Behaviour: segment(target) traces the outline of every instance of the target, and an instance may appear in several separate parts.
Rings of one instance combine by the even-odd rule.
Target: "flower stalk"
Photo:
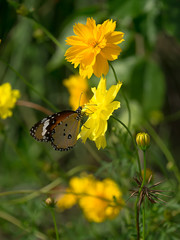
[[[130,108],[129,103],[123,91],[123,89],[121,92],[127,107],[128,113],[128,128],[130,128],[131,122],[131,112]],[[113,72],[116,82],[118,83],[118,80],[117,75],[114,68],[110,62],[109,64]]]
[[[139,197],[142,191],[142,189],[145,183],[146,175],[146,150],[143,151],[144,161],[144,174],[143,179],[139,193]],[[145,240],[145,200],[144,198],[143,211],[143,240]]]
[[[59,240],[59,233],[58,232],[56,220],[54,212],[54,208],[50,207],[50,211],[52,216],[54,225],[56,236],[56,240]]]
[[[138,168],[139,170],[139,174],[141,177],[141,167],[138,151],[137,146],[133,136],[131,132],[127,126],[120,120],[117,118],[113,116],[110,116],[117,121],[126,129],[132,140],[134,146],[137,159]]]
[[[18,100],[16,104],[17,105],[27,107],[34,109],[35,109],[44,113],[47,115],[51,115],[52,113],[53,112],[44,107],[34,103],[27,101],[22,100]]]

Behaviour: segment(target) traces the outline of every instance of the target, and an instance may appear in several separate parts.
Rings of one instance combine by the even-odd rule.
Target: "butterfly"
[[[80,121],[82,117],[82,107],[80,107],[75,111],[67,110],[50,115],[38,122],[30,129],[30,135],[38,141],[47,142],[51,142],[51,144],[55,150],[63,151],[67,151],[73,148],[76,144],[80,126]]]

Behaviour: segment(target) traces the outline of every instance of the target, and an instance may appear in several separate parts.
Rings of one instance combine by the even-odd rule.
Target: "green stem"
[[[123,90],[121,90],[122,95],[125,101],[128,111],[128,128],[130,128],[131,122],[131,112],[130,108],[129,103],[125,95]],[[109,65],[110,65],[114,75],[116,81],[118,84],[119,81],[117,77],[117,75],[114,68],[110,62]]]
[[[12,70],[17,76],[19,78],[30,88],[39,96],[42,100],[43,101],[51,108],[56,112],[59,110],[45,98],[34,88],[32,84],[31,84],[20,74],[15,70],[12,66],[2,59],[0,59],[1,63],[2,62]]]
[[[0,218],[6,221],[7,221],[17,227],[21,229],[25,232],[28,233],[32,233],[30,234],[34,233],[35,237],[35,239],[44,240],[48,240],[49,238],[45,235],[44,234],[44,233],[37,231],[33,228],[33,229],[26,225],[25,225],[23,221],[21,221],[17,218],[4,211],[1,211],[0,209]]]
[[[143,240],[145,240],[145,208],[146,202],[146,198],[144,199],[143,208]]]
[[[141,186],[139,190],[139,194],[136,200],[135,207],[136,222],[137,234],[137,240],[141,239],[140,238],[139,222],[139,217],[140,207],[139,200],[142,189],[145,183],[146,175],[146,160],[145,151],[143,151],[144,155],[144,173],[143,180]],[[144,204],[143,213],[143,240],[145,240],[145,206]]]
[[[140,234],[139,223],[139,204],[138,203],[139,199],[137,196],[135,204],[135,218],[136,216],[135,220],[136,218],[136,222],[137,236],[137,240],[141,239],[140,238]]]
[[[176,165],[175,159],[173,157],[171,153],[162,140],[159,136],[151,126],[149,123],[146,123],[146,127],[148,131],[152,137],[159,147],[166,157],[168,161],[169,169],[173,171],[174,173],[174,174],[179,182],[180,184],[180,172]]]
[[[53,219],[54,225],[56,236],[56,240],[59,240],[59,235],[57,227],[56,218],[55,219],[54,209],[52,208],[50,208],[51,214]]]
[[[120,120],[113,116],[110,116],[113,118],[121,124],[127,131],[131,138],[134,145],[137,159],[139,171],[139,175],[141,176],[141,168],[139,156],[137,146],[133,136],[132,135],[132,134],[127,126],[121,121]]]
[[[49,38],[50,39],[62,50],[65,51],[64,47],[60,44],[60,43],[47,29],[41,24],[33,17],[27,17],[29,18],[37,24],[44,32]]]
[[[144,173],[143,180],[141,186],[139,190],[139,192],[140,194],[145,183],[146,175],[146,159],[145,152],[146,152],[144,149],[143,153],[144,159]]]
[[[144,157],[144,174],[142,183],[140,188],[139,193],[140,194],[145,183],[146,175],[146,156],[145,155],[146,151],[144,149],[143,153]],[[145,240],[145,199],[144,199],[143,214],[143,240]]]
[[[113,72],[116,82],[118,83],[119,81],[116,74],[115,70],[111,63],[109,61],[109,64]]]

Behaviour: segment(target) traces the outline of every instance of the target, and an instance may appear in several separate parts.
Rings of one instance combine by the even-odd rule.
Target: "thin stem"
[[[47,29],[41,24],[33,17],[27,17],[29,18],[35,22],[44,32],[59,48],[64,51],[66,50],[64,48],[60,43]]]
[[[116,74],[115,70],[111,63],[109,61],[109,64],[113,72],[116,82],[118,83],[119,81]]]
[[[50,208],[51,214],[53,219],[54,225],[56,236],[56,240],[59,240],[59,235],[57,227],[56,218],[55,217],[54,210],[51,206]]]
[[[141,192],[143,187],[145,183],[146,175],[146,159],[145,152],[147,151],[143,151],[144,155],[144,173],[143,180],[141,186],[139,190],[139,194],[136,200],[135,207],[136,220],[137,236],[137,240],[141,239],[140,238],[139,222],[139,215],[140,209],[140,205],[139,201]],[[143,209],[143,240],[145,240],[144,235],[145,237],[145,218],[144,220],[145,216],[145,209]]]
[[[139,190],[139,192],[140,194],[145,183],[146,175],[146,159],[145,152],[147,151],[143,151],[144,161],[144,173],[143,180],[141,186]]]
[[[129,103],[125,95],[123,89],[121,92],[124,99],[125,100],[128,111],[128,128],[130,128],[131,122],[131,112],[130,108]]]
[[[52,104],[44,97],[34,88],[32,84],[31,84],[19,73],[15,70],[12,66],[2,59],[0,59],[1,63],[2,62],[12,70],[17,76],[19,78],[30,88],[39,96],[42,100],[43,101],[51,108],[56,112],[58,111],[56,107]]]
[[[145,231],[146,233],[145,228],[145,210],[146,202],[146,198],[144,199],[143,208],[143,240],[145,240]]]
[[[122,95],[125,101],[128,111],[128,128],[130,128],[131,122],[131,113],[129,103],[125,95],[123,90],[121,90]],[[117,75],[114,68],[110,62],[109,65],[110,65],[114,75],[116,81],[118,84],[119,81],[117,77]]]
[[[16,218],[8,213],[4,211],[0,211],[0,218],[6,221],[7,221],[17,227],[21,229],[25,232],[33,234],[31,233],[33,232],[34,234],[36,239],[46,240],[50,239],[45,235],[44,234],[44,233],[38,231],[34,231],[34,229],[28,228],[30,227],[24,225],[24,223],[23,223],[17,218]]]
[[[35,22],[41,30],[45,33],[48,38],[52,40],[52,42],[54,42],[56,46],[60,48],[64,53],[65,51],[65,47],[64,49],[63,45],[61,45],[57,38],[54,37],[43,25],[36,20],[34,16],[30,15],[26,16],[24,16],[31,20]],[[68,61],[63,61],[64,65],[66,65],[67,68],[75,74],[76,72],[74,68],[73,69],[71,65],[66,62]]]
[[[144,159],[144,170],[143,183],[142,181],[141,187],[139,192],[140,194],[145,183],[146,175],[146,156],[145,155],[146,151],[143,151]],[[143,240],[145,240],[145,200],[144,198],[143,211]]]
[[[22,100],[18,100],[16,103],[16,105],[23,106],[35,109],[44,113],[47,115],[51,115],[52,113],[53,112],[37,104],[27,101]]]
[[[169,150],[166,146],[163,141],[151,126],[149,123],[146,123],[146,127],[148,130],[148,131],[152,137],[159,147],[166,157],[168,161],[169,169],[173,171],[174,173],[174,174],[179,182],[180,184],[180,172],[176,165],[175,159],[174,158]]]
[[[24,197],[12,200],[13,203],[20,204],[31,200],[37,197],[43,193],[43,194],[46,193],[47,193],[52,189],[59,185],[62,181],[61,177],[54,180],[54,181],[38,190],[33,191],[33,192],[28,195],[24,196]]]
[[[140,177],[141,175],[141,168],[139,156],[137,146],[133,136],[132,135],[132,134],[127,126],[121,121],[115,117],[114,116],[110,116],[113,118],[121,124],[127,131],[131,138],[134,145],[135,150],[138,164],[139,172]]]
[[[139,221],[139,209],[140,211],[139,207],[139,203],[138,205],[139,200],[138,196],[136,199],[135,206],[135,212],[136,222],[137,236],[137,240],[141,239],[140,238],[140,234]]]

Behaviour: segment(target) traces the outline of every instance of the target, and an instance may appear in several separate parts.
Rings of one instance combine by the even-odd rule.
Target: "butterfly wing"
[[[79,132],[80,124],[80,117],[78,113],[76,112],[74,112],[64,119],[64,121],[59,122],[54,128],[51,135],[51,143],[55,150],[64,151],[66,151],[72,148],[76,144],[77,140],[77,136]]]
[[[62,111],[64,112],[59,112],[42,119],[42,120],[35,124],[30,130],[30,135],[38,141],[51,141],[51,137],[53,129],[65,119],[70,115],[73,114],[77,114],[77,112],[73,111]]]

